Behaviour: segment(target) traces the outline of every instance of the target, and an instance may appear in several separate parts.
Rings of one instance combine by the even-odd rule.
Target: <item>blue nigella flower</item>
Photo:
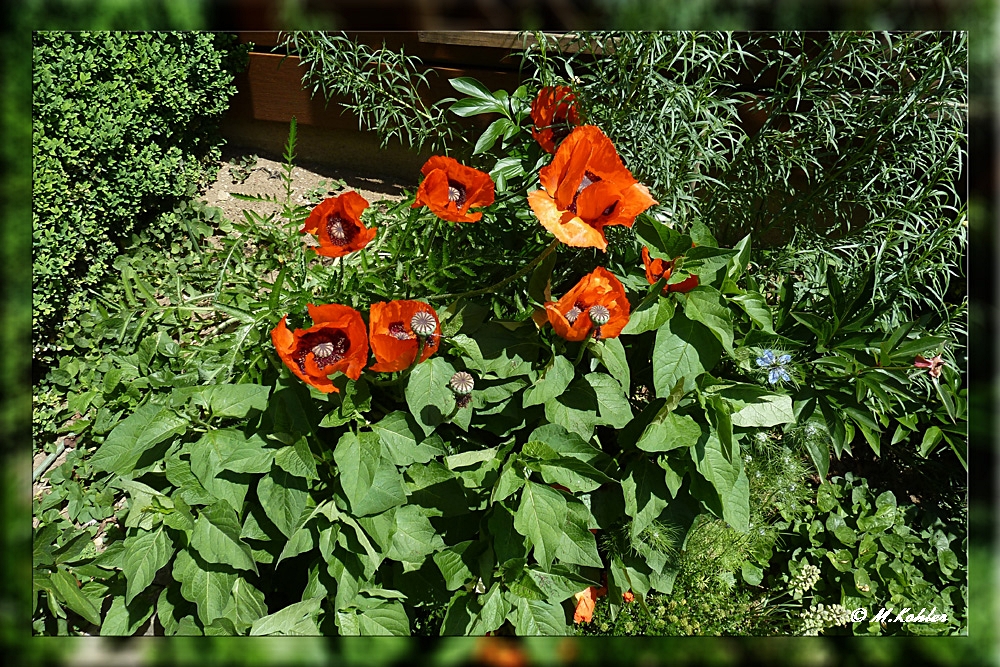
[[[791,354],[782,354],[777,357],[771,349],[765,349],[760,357],[756,359],[757,365],[762,368],[768,369],[768,382],[773,385],[781,381],[790,381],[791,378],[785,367],[791,360]]]

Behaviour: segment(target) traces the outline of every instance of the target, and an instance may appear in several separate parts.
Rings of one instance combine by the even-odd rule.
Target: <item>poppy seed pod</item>
[[[417,336],[424,337],[434,333],[437,323],[436,318],[427,311],[419,311],[413,315],[410,321],[410,325],[413,331]]]
[[[468,372],[462,371],[454,373],[450,381],[450,385],[457,395],[467,395],[471,393],[474,387],[474,378]]]

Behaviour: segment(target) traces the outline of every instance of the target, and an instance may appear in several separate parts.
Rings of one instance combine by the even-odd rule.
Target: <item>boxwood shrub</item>
[[[219,156],[218,123],[235,91],[234,74],[245,65],[245,49],[239,47],[232,35],[203,33],[36,32],[33,37],[33,333],[36,359],[50,358],[52,337],[62,322],[79,314],[89,299],[87,293],[114,271],[112,264],[124,242],[183,197],[189,195],[213,173],[213,163]]]

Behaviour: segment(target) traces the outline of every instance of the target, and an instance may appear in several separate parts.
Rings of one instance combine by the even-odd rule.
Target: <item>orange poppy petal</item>
[[[595,247],[606,251],[607,243],[605,236],[601,231],[587,224],[582,220],[568,211],[560,210],[554,199],[541,189],[527,194],[530,207],[544,228],[565,244],[576,247]]]
[[[601,181],[591,185],[580,192],[577,202],[577,211],[580,218],[594,223],[602,218],[610,218],[621,204],[622,194],[618,187],[608,181]],[[609,208],[611,212],[605,214]]]

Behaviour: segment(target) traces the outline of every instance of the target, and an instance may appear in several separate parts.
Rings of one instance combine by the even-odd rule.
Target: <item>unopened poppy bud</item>
[[[458,395],[466,395],[470,394],[474,387],[474,378],[468,372],[460,371],[454,374],[449,382],[451,387]]]
[[[424,337],[428,336],[434,332],[436,327],[436,321],[433,315],[426,311],[418,311],[411,319],[411,327],[414,333],[419,336]]]
[[[601,305],[594,305],[589,310],[589,316],[592,323],[597,326],[601,326],[608,323],[610,319],[610,313],[609,309]]]

